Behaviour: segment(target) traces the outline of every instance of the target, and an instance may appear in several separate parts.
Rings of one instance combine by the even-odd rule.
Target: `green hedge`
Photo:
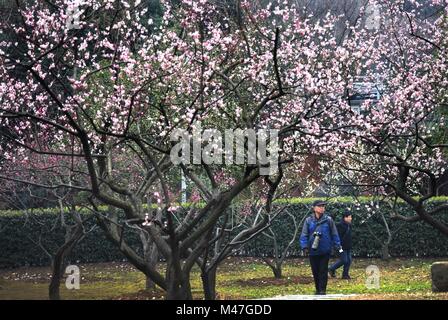
[[[377,210],[371,202],[372,198],[365,197],[358,199],[358,204],[349,198],[341,198],[330,200],[326,208],[327,212],[335,217],[336,222],[340,221],[344,211],[351,210],[353,217],[353,255],[360,257],[380,257],[382,248],[380,241],[387,241],[387,232],[379,212],[383,212],[389,227],[393,234],[392,240],[389,246],[389,253],[396,257],[448,257],[448,237],[423,222],[410,223],[399,220],[391,220],[390,215],[390,206],[380,202]],[[273,222],[272,229],[277,236],[280,249],[284,248],[289,242],[294,231],[294,225],[292,219],[286,214],[282,214]],[[242,254],[251,256],[258,255],[272,256],[273,252],[272,240],[261,235],[243,248]],[[303,217],[311,214],[311,204],[314,199],[299,200],[287,201],[292,205],[287,209],[298,218],[299,223]],[[412,209],[406,204],[401,201],[397,204],[396,212],[406,216],[414,215]],[[297,241],[288,251],[288,256],[296,256],[301,252]],[[441,197],[429,202],[428,207],[433,207],[438,204],[447,203],[447,198]],[[448,224],[448,212],[442,212],[436,218]],[[371,216],[367,218],[368,214],[367,207],[375,209],[370,211]],[[377,241],[372,233],[380,240]]]
[[[49,264],[49,258],[30,238],[37,242],[41,234],[41,243],[50,250],[55,251],[58,245],[63,243],[64,233],[55,210],[47,209],[43,211],[36,209],[34,213],[24,214],[16,211],[0,212],[0,268],[24,266],[40,266]],[[428,256],[435,257],[448,256],[448,238],[429,226],[420,222],[416,223],[408,223],[400,221],[392,221],[388,220],[392,231],[397,230],[390,246],[390,252],[392,256],[413,257],[423,257]],[[361,222],[367,215],[366,205],[369,205],[371,198],[360,198],[361,206],[357,205],[349,198],[339,198],[331,200],[327,207],[327,212],[336,215],[338,220],[344,210],[352,210],[354,218],[353,224],[354,236],[354,255],[361,257],[377,257],[381,255],[381,244],[374,240],[367,227],[367,223],[378,238],[386,239],[386,232],[379,216],[375,214],[362,224]],[[97,227],[87,235],[85,239],[79,244],[69,258],[70,262],[75,263],[118,261],[124,260],[122,254],[107,240],[102,231]],[[245,245],[239,254],[254,256],[264,255],[268,256],[272,255],[272,242],[265,237],[260,236]],[[288,215],[282,213],[273,224],[272,228],[278,236],[280,247],[284,247],[290,240],[293,232],[293,224]],[[309,214],[311,204],[314,199],[294,199],[277,201],[277,205],[289,205],[288,210],[299,218]],[[135,233],[128,231],[125,235],[126,239],[137,252],[141,252],[141,244],[139,238]],[[412,210],[405,204],[400,202],[396,211],[404,215],[412,215]],[[288,251],[288,256],[295,256],[299,254],[298,240]],[[448,212],[444,212],[439,218],[448,223]],[[94,219],[89,219],[86,228],[94,228]],[[388,218],[387,206],[380,204],[380,208]],[[448,201],[444,198],[434,200],[431,205]],[[70,213],[66,212],[66,219],[70,220]],[[84,218],[90,215],[86,212],[82,212]]]
[[[54,253],[59,245],[64,243],[65,230],[61,226],[60,220],[58,215],[51,211],[43,212],[37,212],[26,215],[0,215],[0,241],[1,245],[0,256],[0,268],[24,266],[36,266],[49,265],[50,261],[48,255],[38,246],[39,238],[42,245],[49,251]],[[107,239],[99,227],[95,227],[75,248],[69,259],[72,263],[83,262],[95,262],[120,261],[124,258],[117,248]],[[134,247],[139,248],[139,242],[137,237],[133,234],[125,234],[130,237]],[[94,219],[89,219],[86,224],[86,230],[91,230],[94,226]],[[69,223],[73,223],[69,213],[65,213],[65,218]],[[89,215],[88,213],[84,213],[83,216]]]

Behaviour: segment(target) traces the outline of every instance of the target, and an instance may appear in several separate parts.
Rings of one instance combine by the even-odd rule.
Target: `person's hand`
[[[303,256],[306,257],[307,257],[309,253],[309,249],[307,248],[303,248],[302,251]]]

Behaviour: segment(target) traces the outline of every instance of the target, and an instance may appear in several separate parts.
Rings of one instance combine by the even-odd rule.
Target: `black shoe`
[[[348,275],[344,276],[342,276],[342,279],[349,280],[351,280],[351,277]]]
[[[318,292],[317,295],[326,295],[326,292],[324,291],[320,291],[322,292]]]
[[[329,275],[333,278],[337,277],[336,276],[335,270],[329,270]]]

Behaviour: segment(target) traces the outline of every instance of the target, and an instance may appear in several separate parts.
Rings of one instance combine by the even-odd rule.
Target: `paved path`
[[[349,297],[356,296],[356,294],[328,294],[326,295],[291,295],[277,296],[269,298],[261,299],[264,300],[330,300],[343,299]]]

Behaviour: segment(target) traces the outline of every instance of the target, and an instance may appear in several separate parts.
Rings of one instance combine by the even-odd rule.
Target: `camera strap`
[[[325,223],[329,221],[327,217],[326,218],[321,221],[320,220],[317,224],[316,222],[316,226],[312,233],[316,232],[317,230],[319,233],[320,229],[320,226]],[[331,228],[330,229],[331,231]]]

